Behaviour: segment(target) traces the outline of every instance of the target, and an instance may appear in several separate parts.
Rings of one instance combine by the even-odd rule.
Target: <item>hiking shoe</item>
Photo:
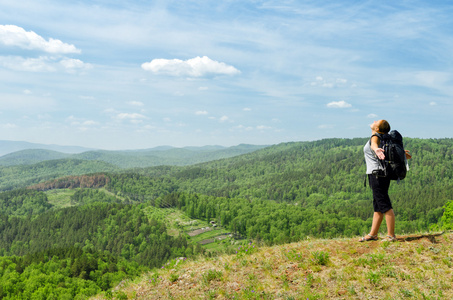
[[[383,241],[392,242],[396,242],[397,240],[396,236],[393,236],[387,235],[385,239],[381,240]]]
[[[359,239],[359,242],[373,241],[377,241],[378,240],[378,236],[376,235],[367,234],[367,235]]]

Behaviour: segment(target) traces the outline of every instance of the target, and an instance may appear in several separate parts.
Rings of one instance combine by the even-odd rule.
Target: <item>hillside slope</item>
[[[357,239],[309,240],[277,246],[259,248],[254,244],[238,247],[237,254],[194,260],[178,259],[133,281],[122,281],[113,291],[98,295],[90,299],[110,299],[112,295],[118,299],[352,299],[453,299],[453,250],[451,246],[453,242],[453,234],[449,232],[444,234],[431,234],[401,237],[396,243],[382,242],[357,243]]]
[[[44,161],[31,165],[21,165],[2,167],[0,165],[0,191],[12,190],[12,189],[25,187],[31,185],[44,181],[70,175],[80,175],[99,172],[109,172],[118,171],[117,167],[102,161],[88,161],[73,159],[57,159],[55,160]]]
[[[0,166],[28,165],[38,163],[43,161],[68,158],[71,154],[64,153],[50,150],[42,149],[27,149],[11,153],[5,155],[0,157]]]
[[[123,169],[130,168],[139,168],[164,165],[181,166],[186,166],[220,159],[229,158],[248,153],[267,147],[258,145],[247,145],[244,144],[236,146],[228,147],[229,148],[212,146],[198,147],[172,148],[165,149],[158,148],[154,149],[130,151],[107,151],[103,150],[86,152],[74,155],[74,158],[89,160],[101,160],[115,165]]]

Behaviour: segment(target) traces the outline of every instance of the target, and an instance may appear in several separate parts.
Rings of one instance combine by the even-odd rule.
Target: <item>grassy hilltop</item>
[[[451,231],[443,234],[435,234],[400,236],[398,242],[391,243],[378,241],[359,244],[356,239],[308,239],[300,242],[270,247],[259,247],[254,244],[238,247],[237,254],[194,260],[176,259],[158,269],[142,275],[139,279],[121,282],[112,292],[101,294],[90,299],[171,299],[453,299],[453,235]]]

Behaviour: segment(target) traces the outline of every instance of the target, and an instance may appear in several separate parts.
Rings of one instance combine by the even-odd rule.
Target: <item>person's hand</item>
[[[384,151],[385,150],[381,148],[377,148],[375,151],[376,155],[380,160],[384,160],[385,158]]]
[[[409,150],[405,150],[406,159],[411,159],[412,157],[412,156],[409,152]]]

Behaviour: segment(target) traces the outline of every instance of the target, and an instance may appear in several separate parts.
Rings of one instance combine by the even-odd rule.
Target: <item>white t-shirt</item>
[[[366,165],[366,174],[372,174],[372,171],[377,170],[382,170],[383,168],[379,162],[379,160],[376,155],[375,153],[371,148],[371,139],[365,144],[364,149],[364,154]]]

